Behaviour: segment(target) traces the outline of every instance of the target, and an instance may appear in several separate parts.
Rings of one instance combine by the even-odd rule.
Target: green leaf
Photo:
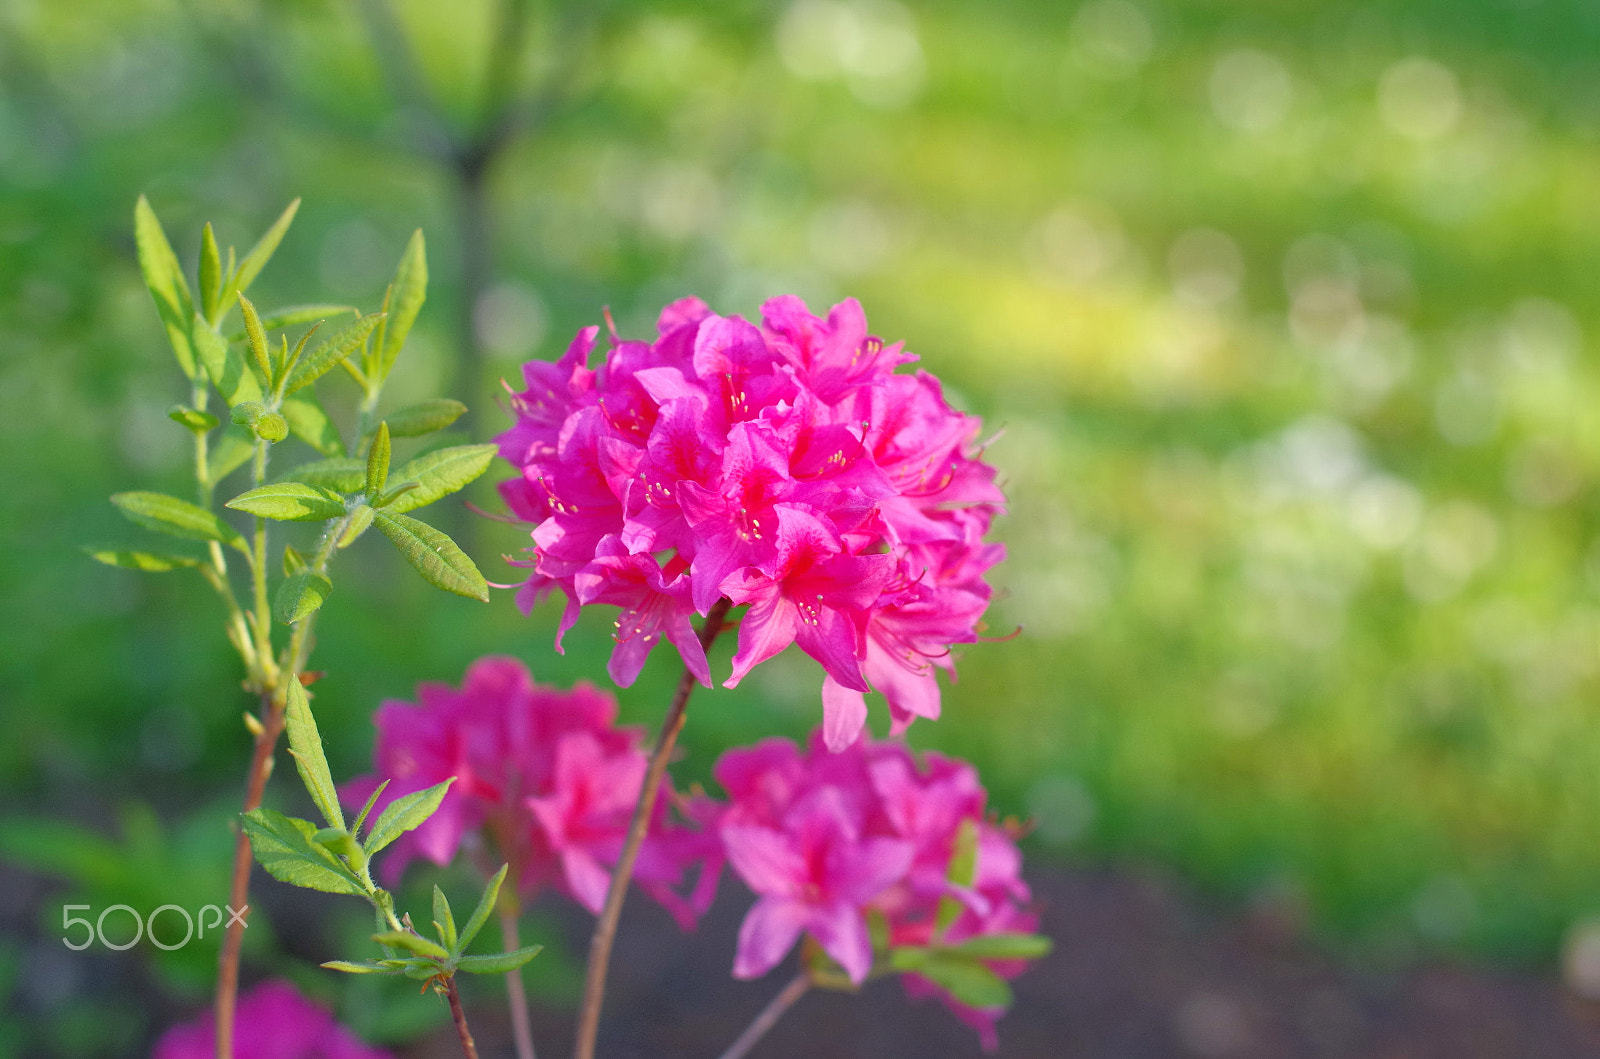
[[[982,963],[941,953],[934,953],[910,969],[945,989],[957,1001],[970,1007],[981,1009],[1006,1008],[1012,1003],[1012,990],[1006,981]]]
[[[336,542],[336,546],[340,549],[347,548],[357,539],[372,525],[375,515],[375,509],[365,503],[352,510],[348,523]]]
[[[256,859],[273,877],[296,886],[327,892],[364,896],[365,891],[359,878],[325,849],[315,844],[310,837],[318,830],[308,821],[290,818],[270,809],[258,808],[242,814],[242,822]]]
[[[275,380],[271,355],[259,317],[249,299],[240,293],[238,297],[244,322],[248,345],[267,388],[273,388]]]
[[[970,887],[975,879],[978,837],[977,826],[972,819],[963,820],[958,831],[947,870],[947,880],[958,886]],[[952,896],[946,895],[940,898],[936,915],[936,931],[941,934],[960,916],[962,904]]]
[[[283,358],[283,371],[287,374],[300,359],[310,339],[320,328],[323,321],[319,320],[310,327],[297,342],[292,354],[287,352],[287,336],[284,340],[285,354]]]
[[[387,418],[391,435],[395,437],[413,437],[420,436],[448,427],[467,411],[467,405],[451,399],[439,398],[408,405],[389,414]]]
[[[319,521],[344,516],[345,508],[344,499],[330,489],[298,482],[277,482],[251,489],[226,502],[224,506],[261,517],[281,521]]]
[[[387,807],[373,824],[364,845],[367,855],[371,857],[407,832],[419,826],[433,814],[454,781],[452,777],[444,782],[397,799]]]
[[[286,545],[284,549],[282,567],[284,576],[289,577],[306,568],[306,563],[302,554],[292,546]]]
[[[457,930],[449,904],[441,889],[436,884],[433,889],[432,910],[434,924],[445,947],[453,953],[458,951],[458,943]]]
[[[254,449],[254,437],[246,430],[238,427],[233,427],[223,431],[216,440],[208,456],[207,470],[208,482],[217,483],[252,457]]]
[[[495,907],[500,889],[508,871],[508,865],[504,864],[488,882],[479,902],[461,933],[457,947],[458,952],[463,951],[469,946],[488,919]]]
[[[198,277],[201,311],[207,321],[215,319],[217,315],[218,302],[222,281],[222,264],[212,225],[208,221],[203,228],[201,252]]]
[[[381,318],[381,314],[371,314],[342,329],[301,357],[284,383],[283,393],[291,394],[313,382],[361,347]]]
[[[294,306],[271,311],[261,318],[261,323],[264,330],[271,331],[312,321],[320,321],[332,316],[359,312],[354,306],[331,304],[311,304],[300,306]],[[236,342],[244,340],[246,336],[245,331],[239,331],[229,337],[229,341]]]
[[[291,753],[307,790],[328,824],[343,829],[344,821],[337,794],[326,760],[320,736],[304,688],[296,675],[291,675],[286,686],[286,724]]]
[[[292,624],[319,610],[331,592],[331,582],[327,577],[308,568],[302,568],[284,580],[275,596],[274,615],[277,621],[284,624]]]
[[[217,417],[208,413],[179,404],[168,409],[168,418],[185,427],[195,434],[204,434],[217,427],[221,423]]]
[[[368,453],[365,478],[365,488],[368,498],[381,496],[388,476],[391,451],[390,433],[386,422],[380,422]]]
[[[999,959],[1037,959],[1049,954],[1054,946],[1051,939],[1042,935],[1019,933],[998,933],[972,937],[960,943],[945,947],[944,951],[970,958]]]
[[[285,472],[278,480],[291,480],[331,489],[341,493],[354,493],[362,490],[365,479],[365,462],[355,457],[336,457],[299,465]]]
[[[247,402],[260,402],[263,396],[262,383],[240,352],[196,316],[194,332],[195,348],[206,371],[225,403],[231,407]]]
[[[193,557],[139,550],[107,549],[86,549],[84,549],[95,560],[110,566],[154,572],[162,572],[180,568],[200,567],[202,560]]]
[[[388,931],[372,935],[372,940],[378,944],[409,951],[419,956],[440,960],[449,959],[448,951],[431,940],[408,931]]]
[[[235,295],[247,290],[272,256],[295,215],[301,200],[296,197],[244,257],[230,278],[219,300],[222,305],[230,305]]]
[[[491,464],[498,450],[492,443],[451,447],[434,451],[407,462],[392,474],[392,483],[395,489],[415,481],[417,488],[396,498],[385,509],[391,513],[402,513],[424,506],[461,489],[483,474]]]
[[[521,967],[540,953],[544,949],[542,945],[535,944],[512,951],[488,955],[464,956],[457,961],[456,965],[459,970],[475,974],[490,974],[503,973]]]
[[[468,556],[444,532],[408,516],[380,510],[375,513],[375,523],[414,568],[428,581],[441,589],[485,602],[489,599],[487,582]]]
[[[246,542],[239,533],[213,513],[188,502],[161,493],[137,491],[115,494],[110,499],[127,518],[149,529],[186,539],[201,540],[217,540],[247,552]]]
[[[291,432],[324,456],[337,457],[344,455],[344,445],[336,427],[316,397],[314,391],[308,391],[286,398],[279,409],[286,419]]]
[[[387,308],[389,316],[379,343],[373,352],[373,369],[367,373],[375,383],[381,383],[387,378],[425,300],[428,277],[424,236],[420,229],[414,232],[403,253],[392,284]]]
[[[195,379],[198,367],[191,336],[191,323],[195,312],[189,291],[179,263],[153,210],[145,197],[140,195],[135,208],[135,232],[140,268],[181,368],[188,378]]]
[[[403,968],[398,966],[391,966],[388,962],[370,961],[354,961],[334,960],[323,962],[320,966],[324,968],[354,974],[386,974],[397,975],[403,973]]]
[[[358,835],[367,818],[378,799],[391,781],[385,778],[378,786],[369,797],[355,821],[351,827],[351,832]]]

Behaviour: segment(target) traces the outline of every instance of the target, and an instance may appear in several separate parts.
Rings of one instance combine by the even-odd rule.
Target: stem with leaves
[[[576,1059],[593,1059],[611,952],[630,880],[671,755],[686,719],[686,704],[697,680],[687,667],[681,678],[661,728],[618,861],[614,868],[606,899],[592,936],[583,996],[578,1017],[575,1051]],[[699,636],[702,647],[707,650],[721,630],[732,603],[724,597],[713,605],[704,620]]]
[[[248,820],[260,807],[279,735],[305,695],[300,678],[308,660],[316,614],[331,589],[329,559],[375,523],[425,579],[456,594],[486,601],[488,586],[472,561],[443,533],[406,513],[461,489],[487,470],[494,445],[446,447],[413,459],[390,473],[391,437],[417,437],[447,427],[467,410],[461,403],[439,398],[392,411],[385,421],[378,412],[382,391],[426,296],[427,269],[421,232],[410,238],[381,313],[364,316],[347,306],[311,305],[259,314],[245,293],[277,248],[298,208],[296,199],[241,259],[229,248],[224,262],[209,224],[203,231],[197,287],[192,289],[153,210],[142,197],[134,213],[140,267],[181,370],[190,383],[191,406],[174,406],[168,416],[193,434],[196,503],[155,492],[122,492],[111,499],[127,518],[150,530],[205,544],[205,557],[125,548],[91,549],[91,556],[110,565],[149,571],[197,568],[224,604],[226,634],[245,667],[245,687],[259,697],[259,714],[244,717],[254,739],[242,806]],[[226,930],[219,959],[215,1005],[217,1056],[230,1059],[252,847],[249,822],[236,841],[229,904],[241,912]],[[337,365],[361,386],[360,419],[352,457],[310,387]],[[270,521],[324,521],[325,530],[309,562],[290,546],[283,549],[283,580],[273,594]],[[269,449],[292,434],[328,458],[291,471],[292,482],[268,482]],[[248,460],[253,487],[224,505],[253,517],[248,540],[214,509],[216,485]],[[361,862],[356,891],[370,897],[393,925],[392,900],[373,887],[361,852],[348,863]],[[243,556],[249,575],[248,610],[236,595],[227,560],[229,547]],[[355,312],[358,319],[313,347],[308,342],[326,317]],[[213,445],[209,436],[222,422],[207,410],[212,388],[221,396],[233,425]],[[292,348],[285,334],[274,348],[267,333],[304,323],[314,323]],[[237,304],[244,331],[225,337],[221,324]],[[281,654],[274,643],[274,620],[293,628]]]

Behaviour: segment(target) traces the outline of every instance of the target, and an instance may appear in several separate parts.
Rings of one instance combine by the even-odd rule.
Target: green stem
[[[255,642],[259,665],[262,671],[258,675],[264,687],[276,686],[278,675],[271,644],[271,614],[268,587],[267,551],[268,545],[267,519],[257,516],[254,521],[252,556],[252,574],[254,609]],[[252,479],[255,487],[265,484],[267,461],[267,443],[259,438],[255,441]]]

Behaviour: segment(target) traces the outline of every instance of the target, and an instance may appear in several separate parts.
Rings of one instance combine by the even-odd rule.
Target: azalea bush
[[[666,306],[648,343],[586,327],[557,362],[531,361],[509,407],[516,420],[491,446],[428,443],[465,410],[445,397],[388,409],[382,395],[427,292],[426,256],[419,232],[375,313],[326,303],[259,313],[246,293],[293,217],[293,206],[247,254],[222,253],[208,226],[193,288],[144,200],[135,212],[141,267],[191,392],[169,415],[194,438],[195,500],[142,491],[112,497],[126,516],[150,530],[201,543],[202,552],[98,548],[98,560],[143,570],[196,569],[216,591],[249,691],[258,699],[229,907],[247,909],[250,857],[282,882],[366,901],[376,919],[369,950],[322,964],[335,973],[411,977],[448,1003],[464,1055],[477,1054],[457,974],[503,974],[518,1056],[535,1054],[519,969],[542,948],[520,939],[523,904],[548,887],[596,916],[576,1034],[578,1059],[594,1056],[611,950],[631,881],[691,930],[729,873],[755,894],[729,965],[736,978],[762,977],[799,944],[801,969],[724,1055],[741,1056],[810,988],[855,990],[873,977],[900,976],[910,997],[938,997],[991,1048],[1015,976],[1046,950],[1020,869],[1016,823],[993,818],[975,770],[947,756],[914,754],[901,739],[913,720],[940,716],[939,670],[954,678],[953,647],[980,641],[991,592],[984,575],[1005,551],[985,538],[1004,501],[979,442],[980,422],[951,408],[932,374],[900,370],[917,357],[870,334],[861,305],[847,299],[819,318],[793,296],[768,300],[758,322],[718,315],[693,297]],[[531,535],[515,600],[526,611],[558,589],[565,598],[555,649],[586,606],[616,607],[609,678],[628,687],[662,639],[675,646],[684,670],[655,738],[616,723],[616,702],[596,686],[542,687],[518,660],[489,656],[472,665],[459,687],[425,683],[412,702],[379,707],[372,773],[337,782],[322,749],[311,650],[334,559],[375,526],[428,582],[464,597],[488,601],[490,583],[448,534],[410,514],[483,475],[496,452],[515,470],[500,492]],[[793,644],[821,664],[820,725],[807,748],[772,739],[724,754],[714,772],[722,793],[674,787],[668,772],[694,687],[713,685],[710,647],[726,631],[735,639],[727,688]],[[159,1055],[372,1055],[286,985],[262,984],[239,1001],[241,914],[222,948],[212,1014],[166,1035]],[[391,890],[414,861],[472,863],[484,883],[461,926],[439,886],[427,910],[403,910]],[[296,818],[261,804],[282,733],[318,820]],[[316,398],[315,384],[337,368],[354,383],[347,432]],[[315,456],[278,474],[268,466],[275,447],[295,438]],[[867,731],[869,692],[888,704],[887,739]],[[469,952],[491,919],[499,919],[502,952]],[[251,486],[216,505],[220,485],[247,463]],[[278,524],[319,523],[313,537],[280,539]],[[324,320],[353,317],[319,341]],[[243,327],[231,335],[223,323],[236,307]],[[209,410],[219,397],[232,427]]]

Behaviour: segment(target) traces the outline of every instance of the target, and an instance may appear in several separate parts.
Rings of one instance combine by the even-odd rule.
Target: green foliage
[[[375,509],[365,503],[351,511],[344,529],[336,539],[336,548],[343,549],[349,547],[372,525],[376,513]]]
[[[392,315],[392,320],[387,320],[364,364],[365,375],[377,386],[387,379],[425,301],[428,279],[424,238],[420,229],[414,232],[402,256],[398,269],[385,300],[385,312]]]
[[[291,574],[281,583],[274,600],[274,617],[279,623],[292,624],[319,610],[332,590],[331,581],[325,576],[307,568],[301,568]]]
[[[331,893],[364,896],[368,893],[361,879],[348,866],[325,847],[312,840],[318,828],[308,821],[292,818],[270,809],[258,808],[242,814],[242,821],[256,859],[271,876],[288,884]]]
[[[409,405],[388,414],[386,418],[392,437],[416,437],[447,428],[467,411],[467,406],[457,400],[438,398]]]
[[[107,565],[153,572],[162,572],[176,569],[198,567],[202,560],[193,557],[142,550],[112,549],[93,549],[85,548],[86,552],[97,561]]]
[[[238,266],[219,295],[218,302],[221,306],[229,306],[235,297],[247,291],[273,255],[294,218],[301,200],[296,197],[239,262]]]
[[[493,974],[504,973],[521,967],[543,951],[544,945],[535,944],[504,953],[460,957],[455,963],[459,970],[477,974]]]
[[[408,918],[396,919],[393,898],[370,880],[370,857],[433,816],[455,778],[394,800],[373,822],[363,842],[357,836],[383,789],[382,785],[368,800],[352,829],[347,831],[314,717],[298,680],[289,681],[285,719],[291,749],[304,785],[329,826],[319,829],[312,823],[259,808],[243,815],[258,860],[275,878],[303,887],[365,897],[390,928],[371,935],[373,941],[384,948],[386,959],[358,961],[334,960],[322,966],[352,974],[396,974],[424,981],[451,977],[458,969],[477,974],[502,973],[524,965],[543,948],[535,945],[507,953],[479,956],[463,954],[492,911],[507,868],[503,865],[490,880],[464,932],[459,935],[447,900],[438,886],[433,890],[432,914],[437,940],[416,932]],[[412,955],[397,957],[395,949]]]
[[[190,408],[183,405],[175,405],[167,411],[168,418],[197,434],[204,434],[217,427],[221,423],[217,418],[209,413]]]
[[[331,316],[353,313],[359,314],[359,310],[352,306],[335,304],[311,304],[299,306],[291,306],[269,312],[260,319],[261,327],[267,331],[277,330],[308,322],[320,322]],[[245,340],[247,333],[242,330],[229,336],[228,342],[239,342]]]
[[[320,453],[329,457],[343,456],[345,449],[336,427],[312,391],[303,390],[283,400],[280,411],[287,421],[290,432]]]
[[[246,403],[259,403],[263,396],[262,379],[256,375],[256,371],[229,342],[207,327],[196,326],[194,332],[198,354],[207,374],[230,409]]]
[[[196,376],[198,365],[191,336],[191,322],[195,315],[188,286],[176,257],[157,217],[144,196],[139,197],[135,210],[135,231],[140,267],[182,371],[190,379]]]
[[[285,719],[290,748],[303,782],[328,825],[332,827],[344,828],[344,820],[337,793],[324,753],[321,739],[303,686],[298,679],[289,679],[286,684]]]
[[[136,491],[115,494],[111,498],[112,503],[130,520],[151,530],[191,540],[214,540],[247,551],[243,537],[214,514],[189,502],[155,492]]]
[[[399,514],[419,508],[460,490],[482,475],[488,468],[497,454],[497,446],[490,444],[457,446],[436,450],[408,462],[394,471],[393,482],[395,491],[414,484],[412,489],[383,506],[389,513]]]
[[[200,311],[206,321],[216,320],[219,313],[219,301],[223,279],[223,268],[212,225],[208,221],[203,227],[199,275]]]
[[[464,950],[469,947],[488,920],[495,907],[501,887],[507,874],[508,866],[504,864],[488,881],[478,903],[458,939],[458,950]]]
[[[405,515],[379,509],[374,516],[377,526],[390,540],[403,556],[430,584],[456,594],[485,602],[489,599],[487,582],[472,561],[449,536],[434,527]]]
[[[421,825],[435,812],[454,781],[452,777],[444,782],[396,799],[386,808],[372,824],[363,848],[369,857],[375,855],[405,833]]]
[[[346,510],[343,498],[330,489],[298,482],[279,482],[253,488],[226,502],[226,507],[265,518],[281,521],[320,521],[343,516]]]
[[[895,949],[892,955],[891,967],[897,971],[917,973],[946,990],[960,1003],[979,1009],[1005,1008],[1012,1002],[1012,991],[1007,982],[983,963],[948,950],[916,949]]]
[[[340,493],[356,493],[362,489],[365,481],[365,461],[352,457],[336,457],[298,465],[284,472],[280,477],[280,481],[292,480],[330,489]]]
[[[342,329],[301,357],[285,380],[283,393],[292,394],[314,382],[328,371],[363,347],[374,328],[384,317],[380,312],[364,317]]]
[[[274,389],[277,381],[273,363],[264,329],[253,305],[248,298],[241,293],[238,298],[244,323],[248,346],[254,359],[254,364],[267,389]]]
[[[1039,959],[1049,954],[1054,946],[1051,939],[1042,935],[1014,933],[984,934],[943,948],[947,952],[974,959]]]
[[[390,431],[386,422],[381,422],[370,446],[365,471],[365,491],[368,498],[376,498],[382,495],[388,476],[391,453]]]

